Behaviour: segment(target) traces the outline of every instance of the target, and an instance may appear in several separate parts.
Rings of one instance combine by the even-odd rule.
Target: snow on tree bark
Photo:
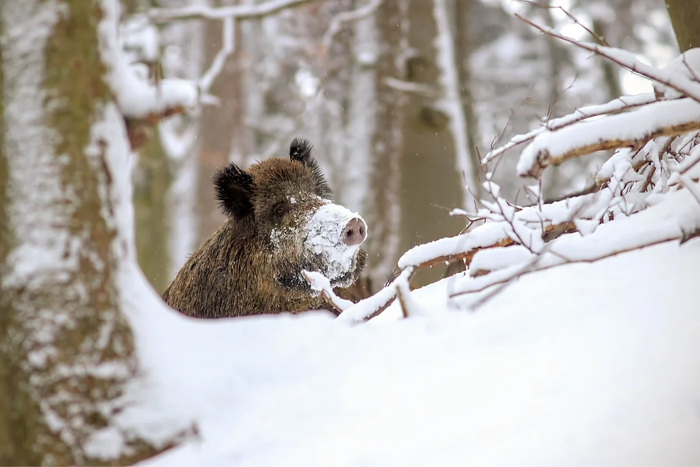
[[[2,7],[3,128],[4,132],[0,173],[3,178],[0,211],[5,229],[0,240],[0,391],[1,397],[0,420],[0,464],[38,465],[43,464],[129,463],[154,453],[157,449],[132,432],[112,426],[113,417],[123,408],[123,394],[138,370],[132,333],[125,312],[125,270],[135,261],[128,184],[128,144],[124,122],[105,79],[105,56],[118,46],[115,39],[118,16],[117,2],[41,1],[3,2]]]

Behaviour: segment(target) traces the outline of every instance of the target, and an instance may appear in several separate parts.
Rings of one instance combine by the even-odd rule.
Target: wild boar
[[[289,158],[273,158],[254,164],[244,171],[233,163],[218,173],[214,182],[219,203],[227,218],[225,224],[205,241],[189,258],[162,297],[170,306],[189,316],[204,318],[217,318],[289,311],[295,313],[312,309],[330,308],[324,299],[311,289],[301,274],[303,270],[322,272],[340,293],[358,279],[366,264],[367,254],[361,247],[367,235],[367,225],[358,214],[332,202],[330,189],[318,165],[311,155],[312,148],[308,141],[296,138],[290,145]]]

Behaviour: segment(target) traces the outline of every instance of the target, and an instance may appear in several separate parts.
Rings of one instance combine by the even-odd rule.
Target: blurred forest
[[[480,194],[478,155],[513,136],[536,127],[542,116],[563,115],[581,105],[610,100],[616,96],[648,90],[648,84],[608,62],[540,34],[513,16],[514,10],[575,37],[590,40],[590,34],[567,14],[592,27],[594,34],[611,45],[632,51],[649,64],[662,65],[678,52],[665,4],[660,0],[568,1],[549,4],[549,0],[529,3],[493,0],[343,0],[287,2],[293,6],[263,14],[225,19],[225,8],[252,5],[255,1],[220,0],[206,9],[196,0],[161,0],[156,3],[134,0],[123,22],[122,33],[135,61],[143,61],[163,77],[199,80],[203,93],[201,110],[162,122],[157,133],[141,151],[134,174],[138,256],[145,274],[159,292],[163,291],[186,258],[223,220],[215,202],[211,176],[231,160],[243,166],[273,156],[282,156],[294,135],[312,140],[316,155],[328,177],[338,202],[361,213],[369,223],[367,290],[375,293],[390,276],[399,256],[413,245],[456,234],[466,226],[462,219],[448,215],[452,208],[473,206],[473,197]],[[545,199],[553,199],[593,184],[587,177],[603,159],[593,157],[550,170],[545,178]],[[515,158],[505,158],[495,175],[506,196],[523,203],[522,182],[514,174]],[[416,282],[424,283],[445,273],[437,267]]]

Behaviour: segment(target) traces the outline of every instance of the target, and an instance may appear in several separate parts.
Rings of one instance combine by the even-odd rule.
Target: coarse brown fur
[[[172,307],[189,316],[204,318],[217,318],[288,311],[295,312],[329,307],[321,297],[313,293],[301,276],[301,270],[323,270],[319,260],[305,250],[298,229],[305,219],[330,197],[330,190],[320,170],[310,155],[311,146],[304,140],[295,139],[290,148],[290,159],[273,158],[253,165],[245,172],[233,164],[220,172],[215,182],[220,203],[228,218],[224,225],[204,242],[190,257],[162,297]],[[365,250],[359,250],[351,269],[340,283],[344,288],[356,281],[365,266],[367,256]],[[276,237],[276,232],[291,232],[285,236]]]

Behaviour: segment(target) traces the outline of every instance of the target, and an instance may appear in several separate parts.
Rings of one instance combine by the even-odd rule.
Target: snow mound
[[[700,262],[700,240],[684,243],[670,242],[589,264],[573,264],[526,275],[475,313],[448,311],[446,299],[456,279],[448,279],[411,293],[423,309],[443,312],[384,324],[397,312],[396,304],[385,313],[384,323],[348,327],[322,313],[297,316],[268,316],[200,322],[169,314],[143,317],[138,327],[143,357],[154,364],[153,394],[161,411],[173,419],[194,420],[202,436],[141,465],[174,467],[199,465],[294,466],[529,464],[698,464],[700,458],[700,318],[696,289]],[[464,300],[478,300],[479,293]]]

